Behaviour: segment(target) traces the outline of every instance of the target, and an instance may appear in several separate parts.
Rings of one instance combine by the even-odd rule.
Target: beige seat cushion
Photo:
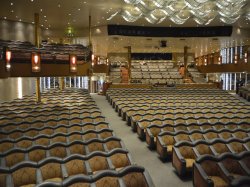
[[[217,176],[209,176],[210,178],[214,183],[214,187],[227,187],[228,185],[221,177]]]
[[[186,168],[190,169],[191,168],[193,167],[193,163],[196,161],[193,159],[185,159],[186,161]]]
[[[35,187],[37,185],[35,184],[29,184],[27,185],[23,185],[19,187]]]
[[[170,146],[167,146],[167,151],[168,153],[172,153],[173,146],[172,145],[168,145]]]
[[[61,182],[63,180],[60,178],[53,178],[45,180],[47,182]]]

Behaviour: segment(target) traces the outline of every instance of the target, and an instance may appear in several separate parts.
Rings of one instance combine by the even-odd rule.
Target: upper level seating
[[[74,179],[69,183],[73,184],[77,180],[80,186],[83,177],[87,186],[93,185],[100,186],[108,181],[105,176],[113,172],[112,177],[117,177],[111,181],[119,185],[120,181],[131,184],[127,179],[131,177],[141,186],[153,186],[152,182],[148,174],[143,168],[135,166],[133,161],[129,153],[120,139],[116,137],[95,103],[86,90],[66,90],[61,91],[55,90],[42,93],[42,103],[36,103],[34,96],[26,97],[22,100],[15,100],[12,102],[3,103],[0,113],[0,186],[46,186],[67,184],[67,180],[80,175],[80,178]],[[99,172],[102,176],[97,176]]]
[[[223,155],[219,157],[210,156],[210,155],[197,160],[198,161],[194,164],[193,173],[193,183],[195,187],[219,186],[249,186],[250,176],[249,178],[250,172],[250,167],[249,163],[250,157],[250,151],[239,154],[234,154],[228,153]]]
[[[141,83],[146,84],[154,84],[158,83],[162,84],[183,83],[182,77],[179,73],[177,68],[174,68],[174,66],[173,62],[159,61],[135,61],[130,65],[132,65],[131,74],[132,80],[140,80]]]
[[[150,60],[152,61],[133,61],[131,64],[131,82],[133,82],[145,84],[171,84],[178,83],[176,84],[183,83],[183,81],[182,77],[180,74],[177,68],[174,67],[174,63],[169,61],[169,62],[158,60],[160,61],[154,61]],[[110,74],[111,80],[117,78],[121,76],[121,70],[119,66],[112,66],[111,64]]]
[[[216,89],[212,86],[198,85],[193,84],[185,86],[176,86],[175,88],[155,89],[111,89],[107,91],[107,99],[119,114],[138,135],[141,139],[146,141],[151,149],[156,149],[161,159],[166,160],[172,160],[173,165],[180,176],[186,175],[188,171],[192,170],[193,163],[203,154],[210,154],[218,156],[226,152],[231,152],[237,154],[243,151],[249,151],[250,106],[233,96],[222,90]]]
[[[3,47],[7,47],[11,50],[12,54],[11,62],[22,63],[26,63],[31,61],[31,53],[33,52],[37,52],[41,53],[41,58],[43,61],[43,63],[65,63],[69,61],[69,54],[74,54],[77,56],[77,60],[80,61],[85,61],[90,58],[90,50],[82,45],[78,44],[69,44],[71,45],[63,44],[44,44],[42,43],[39,49],[29,42],[25,42],[8,40],[0,40],[0,54],[2,54],[3,48]]]

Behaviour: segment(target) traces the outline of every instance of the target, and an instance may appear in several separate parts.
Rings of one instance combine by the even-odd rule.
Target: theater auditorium
[[[0,0],[0,187],[193,187],[250,187],[250,0]]]

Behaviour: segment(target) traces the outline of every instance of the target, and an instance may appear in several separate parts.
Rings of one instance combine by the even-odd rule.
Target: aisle
[[[96,102],[97,106],[101,109],[102,113],[106,118],[106,120],[114,131],[117,137],[121,138],[132,156],[133,160],[138,164],[146,168],[150,174],[156,187],[189,187],[193,186],[191,180],[183,181],[175,174],[174,169],[171,162],[165,163],[161,162],[156,151],[150,151],[147,147],[146,142],[142,142],[137,136],[137,134],[132,132],[130,127],[126,125],[126,122],[122,120],[107,101],[105,96],[91,95]]]

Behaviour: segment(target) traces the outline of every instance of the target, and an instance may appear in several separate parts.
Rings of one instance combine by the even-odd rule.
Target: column
[[[35,30],[34,28],[35,32],[34,34],[35,36],[35,45],[38,49],[40,46],[40,40],[39,25],[39,14],[37,13],[34,14]],[[37,103],[40,103],[41,101],[41,97],[40,82],[40,77],[37,77],[36,80],[36,99]]]
[[[187,76],[187,67],[188,53],[188,47],[186,46],[184,46],[184,77],[186,80]]]
[[[126,47],[128,48],[128,82],[130,82],[131,76],[131,46]]]

